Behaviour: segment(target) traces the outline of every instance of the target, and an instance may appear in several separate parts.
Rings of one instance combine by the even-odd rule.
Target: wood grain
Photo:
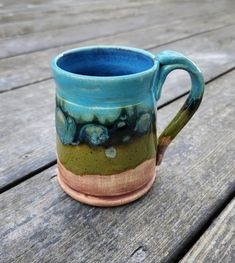
[[[107,21],[101,21],[78,26],[76,25],[66,28],[59,28],[46,32],[37,32],[7,39],[2,39],[0,42],[1,49],[0,50],[0,58],[8,57],[34,51],[47,49],[51,47],[57,47],[63,45],[75,43],[102,36],[106,36],[111,34],[129,31],[135,29],[151,24],[159,24],[166,25],[165,19],[168,23],[179,19],[183,19],[192,16],[199,16],[206,11],[207,16],[208,15],[216,12],[213,10],[221,10],[222,14],[225,7],[221,8],[221,4],[215,3],[211,9],[211,3],[207,2],[198,5],[195,1],[185,2],[184,0],[180,6],[180,10],[177,11],[177,7],[179,7],[179,3],[171,0],[170,3],[165,6],[158,2],[153,8],[139,8],[138,12],[142,12],[142,15],[133,16],[117,19],[111,19],[108,24]],[[233,10],[233,2],[227,7],[231,10]],[[229,11],[225,11],[225,13]]]
[[[23,13],[18,10],[13,12],[10,10],[6,13],[1,15],[0,20],[0,39],[8,38],[12,38],[16,36],[20,36],[38,32],[44,32],[54,30],[59,28],[62,29],[75,26],[75,25],[80,26],[84,24],[92,23],[104,20],[107,21],[113,19],[120,19],[129,16],[135,16],[142,15],[147,8],[150,10],[154,3],[148,1],[144,3],[132,2],[107,2],[103,2],[99,3],[94,3],[92,4],[89,2],[81,4],[80,2],[68,5],[65,2],[63,6],[58,7],[54,5],[50,6],[46,5],[40,6],[29,4],[23,9]],[[12,16],[9,16],[9,12],[11,12]],[[140,5],[144,9],[140,9]]]
[[[0,94],[0,113],[0,131],[1,135],[0,140],[0,165],[1,169],[0,182],[0,189],[2,190],[10,184],[27,176],[31,173],[50,163],[55,161],[54,124],[53,115],[54,117],[54,84],[52,80],[48,80],[6,93]],[[206,81],[208,81],[234,66],[235,62],[235,53],[233,48],[235,43],[235,36],[230,32],[235,32],[234,27],[230,27],[211,32],[180,41],[175,43],[175,49],[192,57],[203,71]],[[167,101],[180,95],[189,89],[186,76],[179,71],[174,74],[163,89],[162,96],[159,106]],[[160,49],[169,49],[173,48],[173,44],[165,46]],[[156,53],[159,49],[152,51]]]
[[[57,48],[49,49],[32,53],[17,56],[0,60],[0,68],[2,69],[0,75],[0,92],[3,91],[12,89],[47,79],[51,78],[50,67],[50,62],[51,58],[64,50],[82,46],[100,44],[116,44],[139,47],[145,49],[151,49],[156,53],[156,47],[160,46],[167,42],[172,42],[182,38],[186,38],[199,33],[216,29],[217,28],[223,27],[233,22],[235,23],[234,15],[227,13],[228,14],[218,16],[218,14],[200,16],[200,20],[196,17],[169,22],[165,25],[156,25],[143,28],[106,37],[102,37],[95,39]],[[219,43],[220,48],[225,51],[231,52],[233,42],[232,40],[231,44],[226,42],[227,46]],[[176,43],[169,46],[163,47],[170,49],[179,48],[182,46]],[[219,37],[215,36],[216,39],[211,41],[220,41]],[[189,48],[182,48],[183,52]],[[230,28],[230,34],[233,29],[234,28]],[[202,48],[208,50],[207,46]],[[184,27],[185,23],[187,23],[187,27]],[[221,37],[224,37],[223,32]]]
[[[105,12],[110,10],[122,8],[134,8],[139,6],[142,4],[143,6],[156,4],[156,1],[147,0],[144,4],[139,1],[128,1],[124,0],[118,1],[113,0],[107,1],[103,0],[85,1],[68,0],[56,1],[49,0],[51,1],[38,2],[40,1],[23,1],[16,3],[18,2],[14,1],[11,6],[8,1],[4,3],[1,0],[1,6],[0,15],[1,13],[0,21],[2,28],[15,24],[15,32],[17,32],[17,29],[23,27],[21,26],[27,25],[33,29],[35,25],[29,24],[30,20],[34,24],[38,23],[42,25],[42,26],[50,21],[52,17],[55,21],[60,16],[66,18],[66,15],[74,19],[76,15],[87,14],[94,13],[98,12],[102,10]],[[47,30],[51,27],[48,23],[48,28],[44,29]],[[58,25],[63,25],[60,20]],[[18,33],[24,33],[19,31]],[[31,33],[26,31],[25,33]],[[8,33],[11,35],[13,33]],[[73,21],[70,22],[73,24]]]
[[[235,82],[234,71],[209,84],[205,92],[205,98],[199,110],[190,123],[178,136],[167,152],[164,160],[158,172],[158,179],[151,191],[139,201],[129,205],[112,209],[105,209],[95,208],[83,205],[67,197],[59,187],[56,178],[56,168],[52,167],[22,183],[1,195],[0,208],[0,228],[1,240],[0,255],[3,262],[108,262],[172,262],[172,257],[198,230],[212,213],[218,208],[229,193],[235,189],[234,168],[231,164],[235,157],[234,109]],[[159,110],[159,124],[161,128],[165,126],[171,116],[180,106],[185,98],[183,98]]]
[[[46,81],[36,85],[33,89],[29,86],[1,96],[0,111],[1,112],[0,117],[0,153],[1,181],[0,185],[3,186],[41,167],[55,160],[54,126],[53,116],[54,108],[54,89],[52,81]],[[34,162],[31,161],[33,156]]]
[[[213,263],[224,263],[235,262],[235,199],[233,199],[223,211],[220,215],[210,227],[203,235],[200,239],[193,247],[190,251],[183,259],[180,263],[191,263],[195,262],[206,263],[208,262]]]

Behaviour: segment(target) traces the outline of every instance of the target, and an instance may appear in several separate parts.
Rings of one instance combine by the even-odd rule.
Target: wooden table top
[[[235,0],[212,1],[156,0],[137,1],[73,0],[2,0],[0,4],[0,198],[0,262],[64,262],[94,263],[125,262],[196,262],[235,262],[235,85]],[[53,56],[66,49],[94,44],[119,44],[137,47],[148,50],[156,54],[161,50],[172,49],[187,55],[200,67],[205,77],[206,87],[203,101],[198,111],[168,149],[163,162],[157,170],[157,179],[152,189],[142,198],[134,203],[119,207],[106,209],[87,206],[73,200],[64,193],[58,184],[56,176],[55,138],[54,119],[54,85],[50,71],[50,61]],[[158,104],[158,126],[161,131],[183,103],[189,91],[189,78],[185,72],[175,71],[169,77],[163,89],[162,97]]]

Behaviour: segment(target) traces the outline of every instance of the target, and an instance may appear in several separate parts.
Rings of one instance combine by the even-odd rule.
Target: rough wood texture
[[[114,10],[134,8],[142,6],[142,3],[138,1],[130,2],[126,1],[122,1],[116,2],[115,0],[107,2],[103,0],[104,1],[72,1],[75,3],[71,3],[71,1],[57,1],[53,3],[52,1],[48,1],[42,4],[34,3],[31,2],[22,4],[23,1],[21,1],[22,6],[12,7],[3,4],[0,12],[1,14],[0,23],[1,21],[1,29],[7,28],[17,22],[15,26],[15,30],[16,30],[22,27],[22,25],[27,25],[32,27],[37,26],[36,24],[40,24],[39,27],[47,24],[49,28],[45,27],[45,31],[52,29],[50,24],[47,23],[53,19],[54,19],[58,26],[66,27],[67,25],[65,20],[65,26],[62,21],[58,21],[58,17],[65,18],[66,20],[69,16],[73,19],[69,24],[70,26],[76,23],[76,16],[87,14],[89,18],[91,13],[95,18],[102,10],[104,14],[108,11],[112,11]],[[23,34],[28,34],[37,31],[23,32],[19,31],[17,35],[17,31],[12,31],[14,32],[9,32],[7,37]],[[150,7],[155,4],[154,1],[149,0],[144,2],[143,7],[148,6]],[[30,21],[32,22],[30,25]]]
[[[38,32],[20,36],[16,38],[2,39],[1,41],[0,58],[7,57],[20,54],[59,46],[67,44],[70,44],[86,40],[100,36],[109,35],[115,33],[124,32],[142,27],[151,24],[165,24],[166,18],[168,23],[177,19],[183,19],[192,16],[199,16],[203,13],[208,15],[220,10],[222,14],[224,9],[228,10],[233,10],[234,6],[234,2],[228,1],[227,9],[226,9],[224,3],[216,2],[214,3],[212,8],[211,2],[204,2],[199,5],[194,1],[187,2],[181,1],[180,10],[176,12],[179,2],[171,1],[167,4],[162,4],[161,2],[154,5],[153,8],[139,8],[139,12],[143,15],[129,16],[125,18],[119,18],[117,22],[115,19],[110,20],[108,24],[107,21],[95,22],[78,26],[74,26],[66,28],[60,28],[46,32]]]
[[[28,86],[0,96],[1,103],[0,104],[0,146],[0,166],[1,188],[11,182],[22,177],[30,172],[36,170],[42,166],[46,165],[53,160],[55,160],[54,125],[53,116],[54,118],[54,89],[52,83],[47,81],[34,85],[34,88]],[[32,162],[32,158],[35,160]]]
[[[0,68],[2,68],[0,75],[0,92],[3,91],[12,89],[47,79],[51,77],[50,68],[50,63],[51,58],[64,50],[82,46],[100,44],[118,44],[139,47],[145,49],[154,49],[154,53],[158,46],[197,34],[226,26],[235,21],[233,13],[231,14],[227,13],[223,15],[214,14],[212,15],[200,15],[200,21],[197,17],[182,19],[178,19],[177,21],[169,22],[165,25],[159,24],[153,26],[149,26],[131,31],[113,35],[107,37],[103,37],[71,45],[21,55],[0,60]],[[233,42],[227,44],[227,46],[219,44],[220,48],[225,52],[231,52],[231,49]],[[177,48],[180,44],[175,43],[176,47],[174,44],[166,48]],[[220,38],[217,37],[214,41],[217,43]],[[208,50],[207,45],[203,49]],[[184,27],[185,23],[187,23],[187,27]],[[234,30],[232,27],[230,31]]]
[[[210,227],[203,235],[197,243],[193,247],[190,251],[183,259],[180,263],[192,263],[196,262],[205,263],[229,263],[235,262],[235,199],[233,199]]]
[[[62,29],[100,21],[105,21],[119,19],[129,16],[134,16],[143,15],[147,9],[151,9],[154,3],[148,1],[144,3],[132,2],[107,2],[106,3],[102,2],[98,4],[95,3],[91,4],[90,1],[82,4],[78,2],[77,4],[57,8],[55,6],[46,6],[39,8],[39,6],[32,6],[32,4],[26,5],[24,12],[13,12],[11,17],[9,15],[10,9],[6,14],[2,14],[0,18],[1,25],[0,26],[0,39],[17,37],[38,32],[46,32],[60,28]],[[8,20],[6,24],[6,20]],[[78,32],[79,34],[79,27]]]
[[[1,168],[0,183],[0,190],[16,180],[20,179],[51,162],[55,161],[54,130],[53,111],[54,113],[54,85],[52,80],[48,80],[0,95],[1,104],[0,105],[0,130],[1,134],[0,141],[1,146],[0,151],[0,164]],[[235,26],[226,28],[200,35],[152,50],[156,53],[160,49],[174,49],[192,57],[203,71],[206,81],[208,81],[229,69],[235,66],[235,54],[234,50],[235,40]],[[186,74],[179,71],[170,80],[163,89],[162,95],[162,99],[158,105],[161,105],[167,101],[180,95],[189,89],[187,81]]]
[[[54,26],[54,22],[57,22],[58,26],[64,27],[68,26],[65,20],[65,24],[61,21],[58,20],[58,17],[64,18],[67,20],[68,17],[72,18],[69,25],[76,24],[76,16],[80,16],[86,13],[89,18],[92,13],[94,17],[102,11],[106,13],[115,9],[127,9],[134,8],[142,6],[150,6],[157,3],[152,0],[148,0],[143,3],[140,1],[129,1],[123,0],[118,2],[114,0],[108,1],[103,0],[95,1],[64,1],[66,0],[58,1],[54,1],[50,0],[43,3],[36,2],[30,1],[21,1],[15,6],[10,6],[8,2],[6,3],[0,3],[2,4],[0,12],[1,14],[0,21],[1,25],[0,28],[3,30],[9,26],[9,29],[13,29],[13,32],[6,32],[7,37],[24,34],[28,34],[43,29],[46,31],[52,29]],[[24,30],[24,26],[28,28],[28,30]],[[15,24],[15,28],[12,28],[13,24]],[[51,21],[52,25],[48,23]]]
[[[188,126],[183,130],[169,149],[159,170],[158,179],[151,191],[139,201],[129,205],[112,209],[101,209],[82,205],[66,196],[57,184],[55,166],[29,179],[1,195],[0,207],[1,211],[0,220],[1,245],[0,254],[3,262],[96,262],[153,262],[172,261],[172,256],[180,250],[205,222],[210,215],[220,206],[226,196],[235,189],[234,168],[231,164],[235,157],[234,109],[235,84],[234,71],[207,85],[203,104]],[[185,97],[159,110],[159,123],[162,128],[168,122],[168,118],[179,108]]]

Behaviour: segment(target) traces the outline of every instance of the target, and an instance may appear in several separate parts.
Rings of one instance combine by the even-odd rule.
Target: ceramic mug
[[[57,142],[58,177],[59,183],[66,193],[75,199],[87,204],[98,206],[115,206],[125,204],[138,199],[150,189],[155,179],[156,174],[155,170],[156,164],[160,164],[167,147],[174,138],[189,120],[197,109],[202,99],[204,88],[203,76],[197,66],[182,54],[172,51],[164,51],[156,55],[140,49],[118,46],[92,46],[67,51],[57,56],[52,63],[53,76],[56,83],[56,120]],[[162,86],[168,74],[175,69],[185,69],[190,75],[192,84],[190,93],[183,106],[157,140],[156,115],[156,103],[160,97]]]

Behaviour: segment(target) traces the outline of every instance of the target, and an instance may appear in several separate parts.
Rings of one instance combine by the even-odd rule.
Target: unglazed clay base
[[[67,185],[63,180],[60,175],[60,172],[58,172],[58,179],[59,183],[64,191],[70,196],[74,199],[86,204],[93,205],[93,206],[110,207],[122,205],[129,203],[139,198],[145,194],[151,187],[155,180],[156,175],[152,178],[150,182],[143,186],[139,189],[130,193],[118,196],[103,197],[101,196],[94,196],[86,194],[81,193],[77,191],[76,191]]]
[[[58,180],[61,186],[65,192],[73,198],[83,203],[96,206],[105,206],[107,207],[123,205],[133,201],[139,198],[147,192],[151,187],[154,182],[156,176],[155,169],[155,159],[151,159],[144,162],[135,168],[125,172],[117,174],[111,175],[82,175],[84,176],[75,175],[69,171],[58,161]],[[90,184],[90,188],[86,187]]]

